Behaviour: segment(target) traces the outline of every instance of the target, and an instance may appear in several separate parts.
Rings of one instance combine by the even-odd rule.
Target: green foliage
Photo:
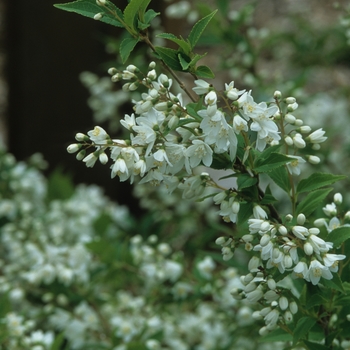
[[[328,186],[338,181],[346,178],[346,176],[341,175],[337,175],[322,173],[313,173],[307,178],[300,181],[297,186],[297,193],[310,192],[325,186]]]
[[[324,189],[320,189],[309,193],[298,205],[296,210],[297,214],[302,213],[306,216],[310,215],[319,207],[322,202],[332,190],[332,188],[326,188]]]
[[[122,20],[123,16],[121,10],[114,5],[108,1],[108,5],[110,5],[110,9],[106,7],[104,7],[97,5],[96,0],[78,0],[73,2],[61,4],[56,4],[54,5],[56,8],[70,12],[73,12],[93,19],[95,15],[99,13],[104,13],[100,21],[115,26],[120,27],[124,27]]]

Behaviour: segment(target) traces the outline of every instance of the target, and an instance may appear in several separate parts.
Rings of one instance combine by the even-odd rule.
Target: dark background
[[[102,38],[106,35],[118,35],[118,29],[76,14],[56,9],[52,4],[70,1],[50,0],[18,0],[5,2],[5,39],[6,59],[5,72],[8,85],[7,129],[8,149],[20,161],[39,151],[49,163],[47,175],[59,166],[65,174],[71,175],[75,183],[95,183],[104,187],[110,197],[117,198],[120,203],[130,204],[130,186],[126,183],[121,184],[116,179],[111,180],[109,166],[103,166],[97,162],[94,168],[86,168],[85,164],[76,160],[74,155],[67,154],[66,147],[74,141],[75,132],[86,132],[94,127],[91,110],[87,106],[88,91],[79,80],[79,74],[86,70],[102,75],[108,75],[100,64],[113,58],[105,52]],[[122,8],[126,6],[126,0],[114,3]]]

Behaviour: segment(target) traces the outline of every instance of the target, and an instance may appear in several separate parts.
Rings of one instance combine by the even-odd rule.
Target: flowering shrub
[[[332,186],[347,176],[311,170],[322,163],[322,144],[328,139],[323,125],[312,126],[298,109],[298,96],[289,96],[278,90],[263,100],[255,97],[254,90],[237,87],[233,81],[210,83],[214,75],[212,67],[198,63],[206,56],[195,52],[197,44],[217,12],[209,12],[201,19],[183,2],[180,12],[170,7],[167,12],[169,16],[186,15],[193,26],[186,39],[167,33],[159,33],[156,38],[171,41],[178,49],[155,45],[149,27],[158,14],[148,7],[150,0],[131,0],[123,11],[107,0],[80,0],[55,6],[125,29],[126,34],[119,47],[121,60],[125,64],[139,42],[146,43],[155,58],[144,67],[127,63],[125,68],[113,67],[108,70],[112,81],[103,83],[104,94],[99,94],[94,76],[85,74],[84,80],[97,99],[89,101],[102,122],[120,105],[113,98],[132,99],[133,109],[119,121],[127,136],[116,139],[100,126],[76,135],[76,141],[66,149],[91,168],[97,162],[110,163],[111,178],[134,183],[142,204],[151,208],[159,231],[151,233],[147,226],[136,226],[126,210],[110,202],[94,187],[80,187],[66,198],[47,201],[45,179],[29,183],[41,175],[23,165],[17,165],[9,155],[2,155],[3,172],[7,185],[0,212],[2,216],[1,234],[3,254],[3,301],[13,303],[15,311],[3,310],[2,330],[5,348],[66,349],[264,349],[287,349],[348,349],[350,342],[347,329],[350,316],[349,295],[349,263],[350,214],[340,192],[335,192]],[[107,97],[105,114],[99,113],[99,101]],[[122,92],[110,93],[112,83],[122,84]],[[188,74],[192,81],[184,83],[177,71]],[[257,79],[248,79],[244,79],[253,86]]]

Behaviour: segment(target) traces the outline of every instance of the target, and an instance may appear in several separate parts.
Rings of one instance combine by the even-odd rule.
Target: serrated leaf
[[[327,241],[333,242],[333,245],[335,248],[340,246],[343,243],[350,238],[350,227],[346,226],[345,226],[334,229],[330,232],[327,237]]]
[[[277,145],[271,146],[267,148],[262,152],[260,152],[254,149],[251,150],[254,152],[254,153],[256,161],[262,160],[267,158],[273,153],[278,153],[278,151],[281,147],[282,145],[281,144]]]
[[[181,38],[179,38],[172,34],[168,33],[160,33],[162,34],[158,34],[157,37],[166,39],[171,41],[177,44],[183,51],[186,55],[189,55],[191,51],[191,47],[189,43],[183,39]]]
[[[280,328],[279,328],[272,331],[266,335],[260,338],[260,342],[285,342],[293,340],[292,335],[291,335],[282,329]]]
[[[128,26],[133,30],[135,30],[135,24],[137,17],[138,14],[140,14],[140,19],[142,20],[146,9],[148,5],[150,2],[150,0],[131,0],[124,10],[124,20],[127,26]]]
[[[202,78],[211,79],[215,77],[214,73],[213,73],[209,67],[202,65],[197,67],[196,66],[195,72],[194,72],[196,76]]]
[[[299,183],[297,187],[297,193],[299,193],[311,191],[318,189],[322,187],[330,185],[338,181],[346,178],[346,176],[340,175],[336,175],[325,173],[314,173],[311,175],[306,179],[301,180]]]
[[[266,158],[262,158],[258,159],[254,168],[254,170],[258,173],[267,173],[290,162],[291,158],[285,155],[278,153],[270,153]]]
[[[332,190],[332,188],[327,188],[325,189],[320,189],[310,193],[299,203],[296,210],[296,214],[298,214],[302,213],[306,216],[307,216],[313,213],[313,211],[317,209],[322,201],[323,201]]]
[[[181,65],[183,71],[187,71],[189,67],[190,63],[190,62],[186,60],[180,52],[178,55],[178,58]]]
[[[345,291],[340,278],[338,274],[334,272],[333,277],[331,280],[321,279],[321,282],[325,287],[333,289],[345,294]]]
[[[299,319],[294,330],[293,339],[294,339],[294,343],[296,343],[300,340],[305,338],[307,334],[310,330],[316,323],[316,320],[312,318],[308,317],[303,317]]]
[[[173,49],[161,47],[156,47],[156,52],[164,62],[167,65],[172,69],[178,71],[182,71],[182,68],[177,55],[178,55],[178,51]]]
[[[130,37],[126,37],[121,43],[119,49],[120,55],[123,63],[125,63],[127,60],[131,52],[132,52],[139,40],[138,38]]]
[[[257,178],[253,177],[252,177],[248,174],[237,174],[237,182],[238,190],[243,190],[241,189],[247,188],[253,186],[257,183]]]
[[[267,172],[268,175],[276,184],[277,185],[286,192],[289,193],[291,188],[290,182],[289,181],[287,169],[283,166],[275,169],[268,173]]]
[[[144,16],[144,20],[145,24],[149,25],[153,19],[159,15],[160,15],[160,12],[155,12],[154,10],[151,9],[147,10],[147,11]]]
[[[124,27],[122,23],[106,9],[104,7],[97,5],[96,0],[78,0],[73,2],[62,4],[54,4],[54,7],[63,10],[76,13],[93,19],[95,15],[99,13],[103,13],[102,17],[99,21],[118,27]],[[122,20],[122,14],[121,10],[111,3],[109,3],[113,9],[119,16]]]
[[[216,14],[217,10],[216,10],[211,13],[200,20],[194,25],[188,37],[188,39],[192,49],[194,48],[203,32],[215,14]]]

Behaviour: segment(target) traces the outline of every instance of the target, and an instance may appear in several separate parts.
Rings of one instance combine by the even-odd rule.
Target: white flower
[[[312,143],[321,143],[325,141],[328,138],[324,136],[325,132],[322,128],[320,128],[312,133],[307,137],[307,141],[308,140]]]
[[[330,203],[332,204],[327,204],[323,209],[324,213],[328,216],[336,216],[337,214],[337,209],[335,203]]]
[[[235,115],[233,119],[233,128],[236,133],[239,134],[242,130],[247,131],[248,131],[248,125],[247,121],[243,119],[243,118],[238,115]]]
[[[306,144],[301,134],[297,133],[293,138],[293,142],[296,147],[299,148],[305,148],[306,146]]]
[[[309,267],[309,278],[310,280],[313,285],[317,285],[319,282],[321,277],[326,279],[329,280],[333,278],[332,274],[329,269],[329,268],[323,265],[317,260],[312,260]]]
[[[309,270],[307,264],[304,262],[300,261],[293,269],[293,277],[298,278],[303,278],[308,281],[309,281]]]
[[[110,139],[109,135],[108,135],[104,129],[98,126],[95,126],[94,130],[90,130],[88,133],[89,136],[91,140],[92,141],[98,144],[106,144],[108,139]]]
[[[267,219],[268,217],[268,216],[264,209],[262,209],[262,207],[258,205],[255,205],[253,208],[253,214],[254,218],[259,219]]]
[[[201,79],[197,80],[194,81],[196,87],[192,88],[192,89],[197,95],[201,95],[205,94],[209,92],[210,84]]]
[[[124,117],[124,120],[120,120],[120,122],[126,129],[131,130],[133,130],[132,129],[135,125],[136,127],[135,116],[136,115],[132,114],[130,116],[126,114]]]
[[[197,263],[197,267],[199,272],[203,277],[207,279],[211,279],[212,277],[212,273],[216,266],[215,262],[214,261],[210,256],[206,256],[205,258]]]
[[[225,89],[227,96],[230,100],[238,100],[236,99],[246,91],[244,90],[239,90],[236,88],[234,88],[234,81],[232,81],[228,84],[225,83]]]
[[[346,258],[346,256],[345,255],[337,254],[330,254],[326,253],[326,254],[322,256],[323,261],[325,266],[329,268],[331,272],[337,272],[338,270],[338,266],[339,260],[342,260]]]
[[[296,156],[288,155],[289,158],[293,158],[294,159],[290,162],[286,164],[288,170],[291,175],[300,175],[301,172],[300,165],[307,162],[302,158],[298,156]]]
[[[118,175],[120,177],[120,181],[124,181],[128,179],[129,177],[129,171],[125,161],[123,158],[118,158],[112,166],[112,168],[111,177],[113,178]]]
[[[300,226],[297,225],[297,226],[292,227],[292,231],[295,236],[300,239],[305,240],[306,240],[306,237],[304,237],[309,235],[308,229],[306,227]]]
[[[187,148],[185,152],[185,156],[187,157],[185,160],[186,169],[188,173],[191,173],[191,167],[192,169],[198,166],[202,161],[205,166],[210,166],[212,162],[212,156],[213,152],[209,145],[204,142],[200,140],[193,140],[192,145]]]
[[[91,153],[83,159],[83,162],[85,162],[87,167],[93,167],[95,164],[98,158],[95,153],[94,151],[93,153]]]

